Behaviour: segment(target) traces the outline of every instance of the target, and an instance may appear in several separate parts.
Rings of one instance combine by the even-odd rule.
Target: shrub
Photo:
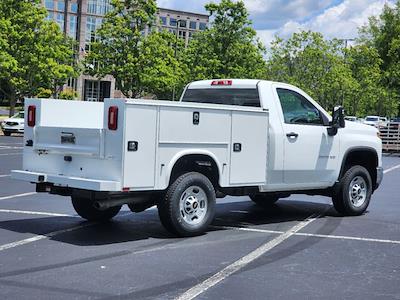
[[[78,95],[76,91],[70,88],[66,88],[68,89],[64,89],[59,95],[59,99],[72,100],[73,100],[77,99]]]
[[[52,95],[52,91],[50,89],[40,88],[38,90],[38,94],[35,96],[38,98],[50,98]]]

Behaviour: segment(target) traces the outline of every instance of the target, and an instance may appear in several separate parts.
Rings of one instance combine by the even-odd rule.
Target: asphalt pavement
[[[86,222],[75,214],[68,197],[35,193],[33,184],[12,180],[8,175],[11,169],[22,169],[22,137],[0,137],[0,299],[254,299],[400,299],[400,156],[384,156],[383,165],[386,173],[382,185],[375,193],[367,213],[359,217],[341,217],[336,213],[328,197],[295,195],[279,201],[269,209],[259,207],[251,202],[248,197],[227,197],[217,202],[217,217],[205,235],[192,238],[175,238],[161,226],[155,207],[137,215],[124,208],[113,221],[103,224]]]

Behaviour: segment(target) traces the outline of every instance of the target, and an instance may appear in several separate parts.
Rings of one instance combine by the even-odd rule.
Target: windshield
[[[368,117],[367,116],[366,121],[377,121],[380,119],[377,117]]]
[[[15,118],[19,118],[24,119],[24,111],[21,111],[17,113],[12,117]]]
[[[242,106],[260,107],[260,101],[259,97],[258,90],[254,88],[255,89],[219,88],[207,88],[205,89],[187,89],[182,99],[182,102],[210,103],[215,104],[235,105]]]

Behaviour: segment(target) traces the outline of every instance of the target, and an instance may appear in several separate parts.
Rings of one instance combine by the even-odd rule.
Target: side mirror
[[[332,121],[330,122],[330,126],[328,129],[328,134],[332,136],[336,135],[339,128],[343,128],[345,127],[344,110],[342,106],[337,106],[333,108],[332,115]]]

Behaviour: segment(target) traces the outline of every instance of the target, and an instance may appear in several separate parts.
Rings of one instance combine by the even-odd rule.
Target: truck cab
[[[373,192],[378,188],[383,176],[381,161],[382,146],[376,128],[352,122],[345,122],[342,107],[335,108],[331,116],[303,90],[289,84],[259,80],[233,79],[218,79],[193,82],[187,85],[179,102],[132,99],[106,99],[104,103],[91,103],[36,99],[25,99],[26,122],[23,169],[11,172],[15,178],[37,183],[37,191],[71,196],[73,205],[77,213],[84,218],[97,221],[108,220],[117,214],[122,205],[127,204],[133,212],[139,212],[157,204],[161,222],[170,231],[181,236],[189,236],[203,233],[213,219],[216,197],[247,195],[257,204],[267,207],[282,198],[298,193],[330,196],[337,211],[345,215],[360,215],[367,209]]]

